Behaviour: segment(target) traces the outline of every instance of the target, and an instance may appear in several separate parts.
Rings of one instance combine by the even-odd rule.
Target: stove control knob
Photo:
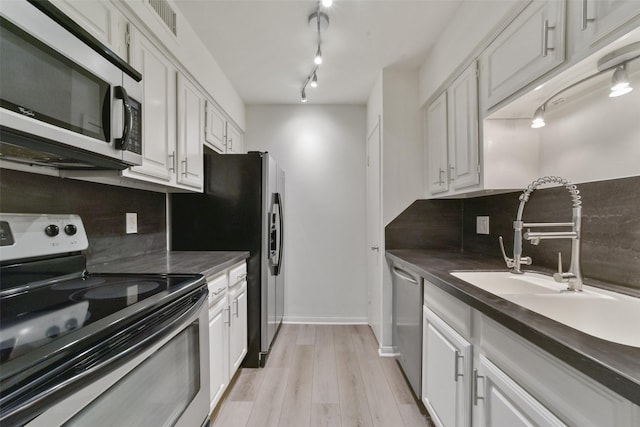
[[[48,225],[45,229],[45,234],[50,237],[54,237],[58,235],[59,233],[59,228],[57,225],[51,224],[52,225]]]
[[[71,318],[66,321],[65,326],[66,330],[70,331],[76,329],[78,326],[79,321],[75,318]]]
[[[48,338],[54,338],[60,335],[61,330],[60,329],[57,325],[55,325],[48,328],[45,333]]]
[[[77,231],[77,227],[73,224],[69,224],[65,226],[64,231],[67,235],[71,236],[75,235]]]

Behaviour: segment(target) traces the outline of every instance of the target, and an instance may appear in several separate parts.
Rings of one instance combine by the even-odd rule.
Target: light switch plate
[[[476,219],[476,233],[479,234],[483,234],[488,235],[489,233],[489,216],[477,216]]]
[[[126,213],[126,234],[130,234],[137,233],[137,213]]]

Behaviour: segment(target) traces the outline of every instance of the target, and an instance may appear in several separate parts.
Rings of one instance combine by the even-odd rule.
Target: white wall
[[[286,278],[285,321],[306,322],[365,323],[367,314],[366,267],[365,251],[366,243],[366,171],[365,167],[366,113],[364,106],[267,105],[249,105],[247,109],[247,130],[245,145],[246,150],[269,151],[286,173],[285,212],[286,216],[285,245],[285,272]]]
[[[450,78],[455,71],[462,71],[471,54],[482,45],[486,44],[489,39],[512,14],[528,2],[528,0],[476,0],[462,2],[462,3],[433,46],[419,71],[419,101],[422,106],[435,92],[438,88]]]

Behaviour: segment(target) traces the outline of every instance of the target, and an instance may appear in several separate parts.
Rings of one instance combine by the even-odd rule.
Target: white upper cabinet
[[[123,172],[124,176],[148,180],[162,184],[175,182],[176,155],[176,68],[170,60],[148,39],[138,32],[133,32],[132,37],[132,65],[143,74],[143,113],[142,134],[143,142],[142,165],[133,167]]]
[[[128,60],[127,37],[127,21],[112,3],[98,0],[52,0],[53,4],[88,32],[108,47],[124,60]]]
[[[244,145],[243,136],[242,132],[237,129],[231,122],[227,122],[226,133],[226,152],[229,154],[237,154],[244,153]]]
[[[565,0],[535,0],[514,19],[511,23],[487,48],[481,55],[481,68],[486,84],[486,107],[490,108],[528,84],[542,76],[565,61]]]
[[[217,152],[222,153],[226,152],[225,147],[226,121],[221,111],[210,101],[206,101],[206,118],[205,141],[205,145]]]
[[[207,100],[206,116],[205,145],[219,153],[235,154],[244,153],[243,133],[231,122],[227,120],[222,112],[211,102]]]
[[[473,62],[444,92],[427,107],[427,156],[428,178],[427,187],[431,195],[442,195],[446,193],[454,193],[459,190],[478,185],[480,181],[478,126],[477,62]]]
[[[447,143],[447,93],[443,92],[437,99],[428,106],[426,115],[427,123],[427,149],[428,181],[427,186],[431,194],[438,194],[448,191],[449,185],[448,172]]]
[[[466,69],[451,85],[447,90],[448,104],[448,145],[449,159],[448,172],[449,180],[453,189],[461,189],[479,184],[480,171],[478,150],[478,103],[477,70],[476,61]]]
[[[636,0],[570,0],[568,4],[569,9],[567,20],[567,44],[570,54],[576,54],[581,57],[619,37],[616,31],[640,16],[640,1]]]
[[[182,73],[178,73],[178,93],[177,97],[178,105],[177,112],[178,116],[177,179],[178,183],[201,191],[203,187],[203,153],[204,131],[204,98],[201,93]]]

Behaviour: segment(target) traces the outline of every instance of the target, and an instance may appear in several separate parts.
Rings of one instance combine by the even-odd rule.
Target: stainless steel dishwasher
[[[397,359],[417,398],[420,399],[421,393],[422,345],[422,316],[423,294],[423,283],[421,277],[404,269],[397,265],[392,265],[393,312],[392,316],[393,328],[393,344],[398,354]]]

